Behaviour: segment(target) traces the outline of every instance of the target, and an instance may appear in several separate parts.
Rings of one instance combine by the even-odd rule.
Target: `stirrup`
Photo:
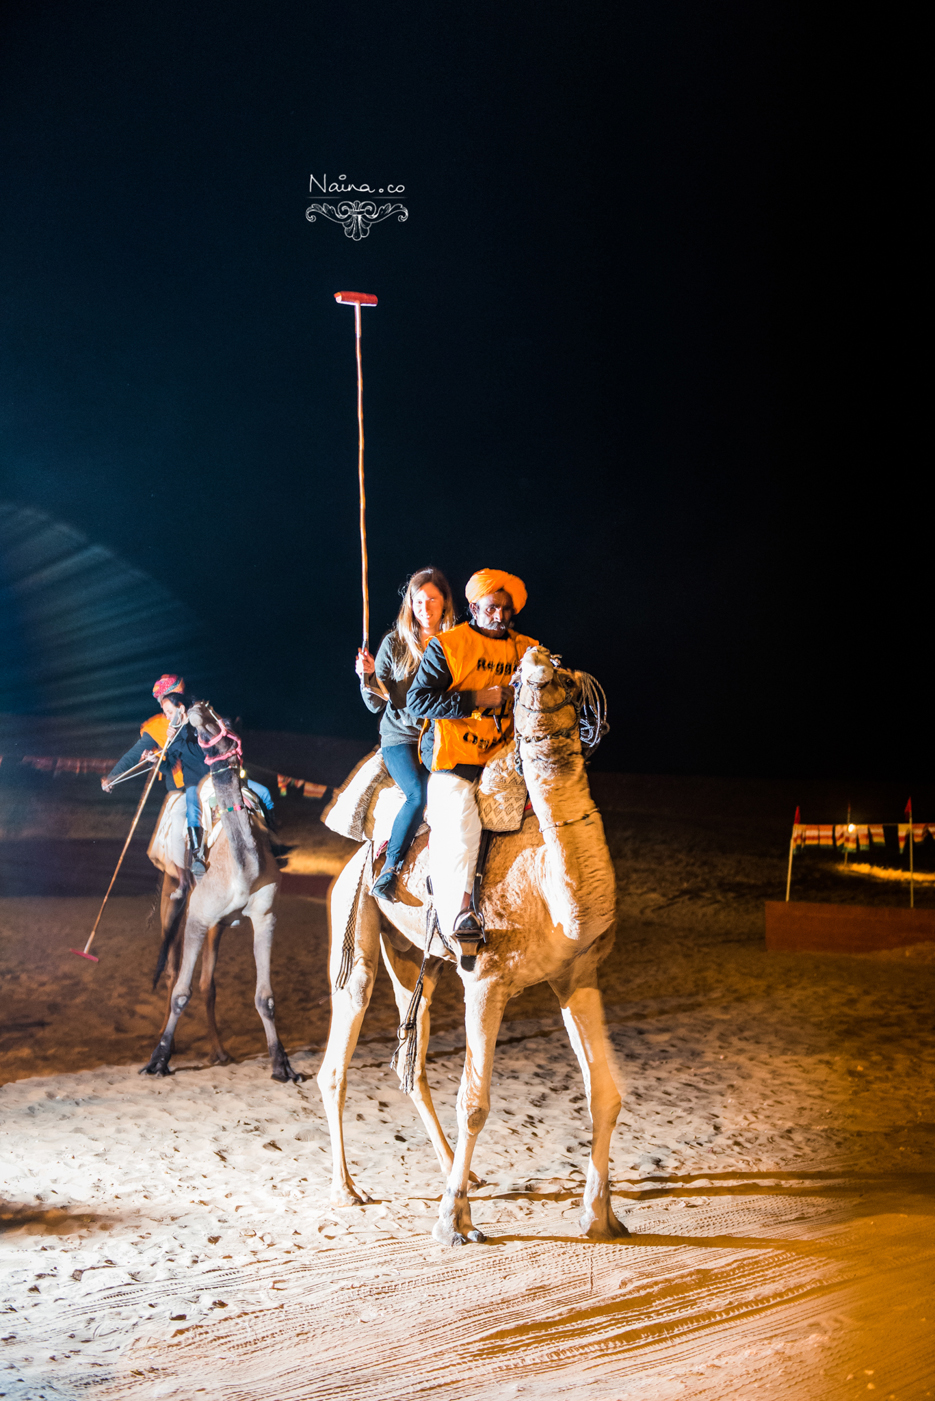
[[[480,948],[487,943],[486,931],[479,915],[474,909],[470,908],[458,914],[450,937],[457,941],[460,948],[461,966],[465,971],[471,971],[474,966],[474,961]]]

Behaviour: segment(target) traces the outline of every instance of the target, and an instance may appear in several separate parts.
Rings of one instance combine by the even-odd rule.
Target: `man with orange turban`
[[[510,679],[526,650],[538,642],[511,629],[512,619],[526,604],[527,594],[523,580],[502,570],[483,569],[473,575],[465,589],[472,618],[431,640],[407,695],[407,707],[413,716],[428,721],[421,745],[422,762],[430,769],[426,818],[431,828],[429,859],[434,901],[442,934],[458,938],[464,955],[474,953],[484,938],[483,926],[470,906],[481,832],[476,795],[481,769],[513,744]]]

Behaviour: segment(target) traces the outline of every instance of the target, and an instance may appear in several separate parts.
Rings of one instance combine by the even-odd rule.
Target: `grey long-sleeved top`
[[[421,724],[411,716],[406,706],[407,695],[413,676],[397,679],[393,675],[390,641],[391,634],[387,634],[381,643],[375,658],[375,675],[379,677],[389,694],[388,702],[371,677],[361,683],[361,694],[365,704],[373,713],[381,715],[380,728],[381,745],[386,748],[405,743],[418,744],[421,731]]]

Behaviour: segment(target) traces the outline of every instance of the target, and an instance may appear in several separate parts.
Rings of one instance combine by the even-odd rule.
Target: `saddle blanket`
[[[388,836],[393,821],[404,801],[403,795],[388,773],[381,750],[377,749],[359,763],[335,794],[322,816],[322,820],[329,829],[354,841],[373,840]],[[521,826],[526,803],[526,785],[515,769],[512,751],[498,757],[482,770],[477,796],[482,828],[496,832],[516,831]]]
[[[185,867],[188,842],[187,819],[185,794],[183,790],[174,790],[166,796],[147,850],[148,857],[157,868],[174,876]],[[206,848],[209,853],[223,831],[212,781],[208,775],[199,786],[199,796],[201,807],[201,826],[207,835]],[[265,824],[253,807],[254,797],[247,789],[244,794],[244,801],[251,810],[251,820],[259,823],[265,829]]]

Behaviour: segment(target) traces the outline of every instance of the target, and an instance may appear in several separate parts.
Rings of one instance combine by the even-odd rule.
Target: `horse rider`
[[[149,718],[141,727],[139,740],[115,765],[109,774],[100,780],[104,792],[110,792],[116,779],[127,770],[148,759],[154,761],[170,734],[174,735],[165,752],[166,784],[170,791],[184,788],[189,839],[188,858],[191,873],[197,881],[205,872],[204,841],[198,785],[210,772],[193,726],[187,723],[187,709],[191,698],[186,696],[184,679],[174,674],[165,674],[154,684],[153,695],[160,706],[160,713]]]
[[[430,826],[429,863],[434,902],[442,935],[456,937],[464,953],[473,953],[484,938],[483,926],[471,902],[481,831],[476,793],[482,769],[513,745],[511,678],[526,650],[537,645],[536,639],[514,632],[510,623],[528,600],[524,581],[502,570],[482,569],[473,575],[465,588],[472,618],[431,640],[407,695],[409,714],[429,722],[422,739],[422,759],[430,772],[426,818]]]

